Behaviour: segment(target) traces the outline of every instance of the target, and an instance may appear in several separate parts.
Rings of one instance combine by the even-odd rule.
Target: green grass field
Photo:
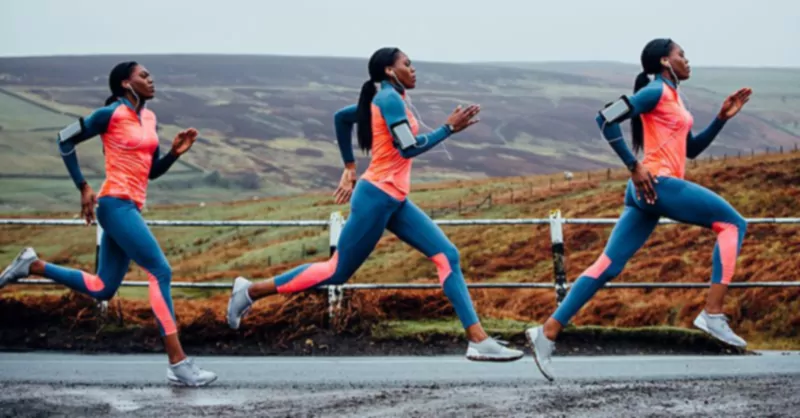
[[[45,208],[63,210],[79,206],[79,197],[65,168],[55,141],[58,130],[72,122],[74,118],[58,113],[69,109],[49,110],[0,91],[0,179],[0,205],[26,211]],[[167,176],[152,182],[149,195],[151,203],[198,202],[226,201],[243,197],[243,189],[233,186],[220,187],[203,181],[206,174],[196,165],[179,160],[171,169]],[[80,145],[77,151],[82,173],[97,191],[106,172],[101,140],[98,136]],[[167,125],[165,134],[175,134],[178,130]]]
[[[51,128],[47,132],[53,134],[57,132],[60,128],[73,121],[70,117],[52,112],[14,97],[0,90],[0,126],[2,126],[4,131],[27,131],[33,129]]]
[[[70,211],[77,213],[80,207],[80,195],[69,177],[55,178],[4,178],[0,177],[0,188],[3,192],[0,198],[0,205],[13,209],[19,214],[44,209]],[[152,182],[148,192],[148,204],[166,204],[178,202],[185,204],[198,204],[208,202],[218,202],[260,196],[256,193],[236,187],[217,187],[203,183],[203,173],[185,171],[181,173],[171,173]],[[102,178],[89,175],[91,171],[83,170],[88,182],[97,193],[101,185]]]

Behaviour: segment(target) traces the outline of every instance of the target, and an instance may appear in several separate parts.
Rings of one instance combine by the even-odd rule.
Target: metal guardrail
[[[249,221],[225,220],[220,221],[184,220],[145,220],[146,224],[150,226],[167,227],[310,227],[315,226],[326,227],[330,226],[331,222],[322,220],[281,220],[263,221],[253,220]],[[449,226],[498,225],[514,225],[551,224],[551,218],[513,218],[511,219],[443,219],[433,220],[436,224]],[[85,222],[81,220],[49,219],[23,218],[12,219],[0,219],[0,225],[27,225],[50,226],[86,226]],[[560,218],[561,224],[605,225],[618,223],[618,218]],[[800,218],[788,217],[786,218],[746,218],[747,224],[800,224]],[[660,219],[659,224],[678,224],[680,223],[669,219]]]
[[[554,283],[468,283],[467,287],[473,289],[555,289],[557,302],[561,303],[571,285],[567,282],[564,262],[563,225],[568,224],[591,225],[612,225],[618,222],[618,218],[561,218],[560,210],[551,211],[549,218],[485,219],[445,219],[433,220],[437,225],[458,226],[503,225],[549,225],[551,237],[554,271]],[[340,212],[333,212],[328,220],[226,220],[214,221],[192,220],[145,220],[148,225],[158,227],[327,227],[329,231],[330,253],[334,253],[345,221]],[[331,309],[340,303],[342,292],[346,290],[407,290],[440,289],[440,284],[380,283],[321,286],[320,290],[328,290]],[[605,285],[605,289],[684,289],[709,288],[709,283],[665,282],[645,282],[641,283],[611,282]],[[0,225],[79,226],[87,225],[82,219],[0,219]],[[730,283],[729,288],[777,288],[800,287],[800,281],[783,281],[779,282],[746,282]],[[171,285],[175,288],[216,289],[230,289],[231,283],[202,283],[173,281]],[[782,218],[768,217],[766,218],[746,218],[747,224],[800,224],[800,217],[788,217]],[[47,285],[55,283],[45,279],[25,279],[16,283],[31,285]],[[149,286],[147,281],[123,281],[121,286],[142,287]],[[97,247],[99,250],[102,228],[96,223],[97,229]],[[668,219],[660,219],[660,224],[678,224],[678,222]]]
[[[317,289],[327,290],[333,288],[344,290],[434,290],[441,289],[441,285],[432,283],[388,283],[384,284],[378,283],[366,283],[360,284],[326,285],[317,287]],[[610,282],[604,286],[609,289],[620,288],[628,289],[659,288],[681,289],[708,288],[708,283],[643,282],[637,283],[616,283]],[[467,283],[467,287],[473,289],[554,289],[557,285],[553,283]],[[172,288],[213,289],[231,289],[232,283],[209,282],[172,282]],[[735,288],[782,287],[800,287],[800,282],[776,282],[747,282],[731,283],[728,287]],[[15,283],[34,285],[57,285],[59,284],[48,279],[24,279]],[[131,287],[147,287],[150,283],[146,281],[127,281],[122,284]],[[252,280],[257,281],[266,280],[257,278]]]

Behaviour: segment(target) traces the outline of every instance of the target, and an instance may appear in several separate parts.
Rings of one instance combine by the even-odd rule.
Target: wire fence
[[[432,218],[455,214],[460,215],[486,209],[491,209],[494,205],[508,203],[512,204],[524,202],[535,198],[542,192],[563,190],[603,181],[620,181],[630,179],[630,173],[624,168],[608,169],[575,173],[569,171],[534,178],[526,177],[513,178],[501,185],[493,185],[485,189],[478,188],[469,196],[460,198],[457,202],[430,207],[426,210]],[[725,163],[742,160],[742,161],[766,155],[775,156],[800,152],[800,148],[796,142],[791,146],[766,146],[762,149],[741,150],[728,152],[719,152],[715,155],[709,152],[702,158],[698,158],[688,161],[687,168],[692,169],[718,163]],[[445,185],[422,185],[415,190],[419,192],[439,189]]]

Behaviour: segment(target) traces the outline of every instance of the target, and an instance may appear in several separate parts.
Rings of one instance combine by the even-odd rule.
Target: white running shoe
[[[734,333],[728,324],[729,319],[723,314],[708,314],[704,309],[696,318],[692,324],[698,328],[704,331],[715,338],[732,346],[743,348],[747,345],[746,341]]]
[[[525,330],[525,334],[531,347],[535,363],[545,378],[551,381],[554,381],[554,376],[550,368],[551,359],[555,346],[555,342],[551,341],[544,335],[543,326],[532,328]]]
[[[523,357],[524,353],[522,351],[508,348],[503,346],[500,342],[490,337],[478,343],[469,342],[466,356],[468,360],[477,361],[482,361],[505,362],[515,361]]]
[[[193,359],[187,358],[182,361],[173,365],[170,365],[167,371],[167,378],[170,382],[192,387],[198,387],[207,385],[213,382],[217,379],[217,375],[214,373],[200,368],[195,365]]]
[[[242,277],[237,277],[234,282],[232,291],[227,310],[227,321],[231,329],[238,329],[242,318],[250,309],[253,302],[249,296],[248,289],[253,283]]]
[[[5,270],[0,275],[0,288],[4,287],[6,284],[15,282],[20,279],[28,277],[30,274],[30,265],[39,258],[34,249],[29,247],[22,250]]]

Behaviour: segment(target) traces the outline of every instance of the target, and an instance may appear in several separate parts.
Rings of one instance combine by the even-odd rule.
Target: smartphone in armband
[[[403,120],[390,126],[395,146],[403,150],[406,150],[417,145],[416,139],[407,121]]]
[[[58,135],[58,139],[60,143],[67,142],[81,135],[85,130],[84,119],[81,117],[76,121],[59,131]]]
[[[632,113],[633,108],[628,98],[623,95],[617,100],[607,105],[599,111],[599,115],[603,118],[605,124],[610,124],[617,123],[623,120]]]

